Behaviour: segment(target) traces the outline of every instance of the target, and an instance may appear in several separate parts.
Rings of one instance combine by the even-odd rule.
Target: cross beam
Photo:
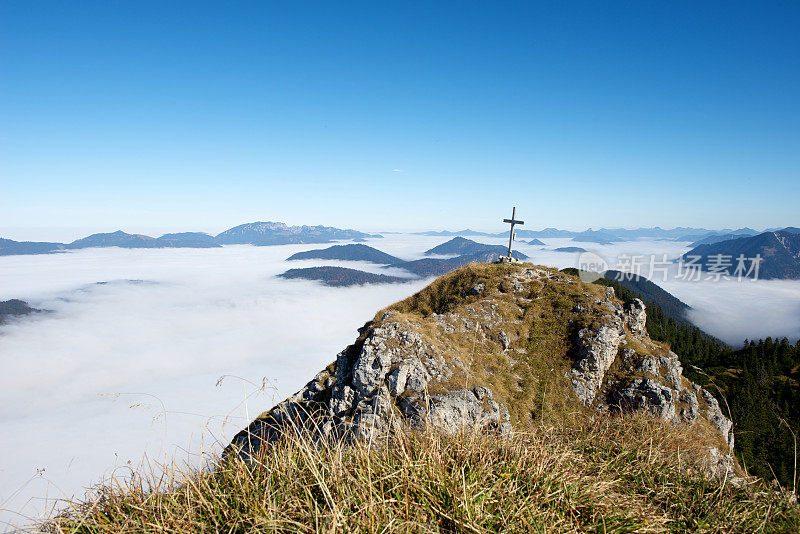
[[[524,221],[515,219],[516,208],[513,207],[511,219],[504,219],[503,222],[511,224],[510,230],[508,250],[508,257],[510,262],[512,255],[512,244],[514,237],[514,226],[518,224],[520,225],[524,225]]]

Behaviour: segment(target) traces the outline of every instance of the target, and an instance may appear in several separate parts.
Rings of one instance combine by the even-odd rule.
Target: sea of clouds
[[[201,465],[205,456],[218,454],[232,436],[256,415],[300,388],[357,336],[356,330],[380,309],[421,289],[429,280],[416,280],[405,284],[331,288],[317,282],[279,279],[275,275],[291,267],[338,265],[393,275],[403,271],[357,262],[307,261],[285,262],[289,255],[321,245],[289,245],[269,247],[233,246],[211,249],[88,249],[61,254],[0,257],[0,300],[19,298],[47,311],[0,327],[0,519],[5,525],[23,525],[59,507],[58,499],[82,496],[87,487],[113,476],[122,478],[136,468],[172,461]],[[702,328],[730,343],[739,344],[746,337],[800,337],[800,281],[717,282],[684,282],[672,280],[658,283],[693,307],[691,316]],[[552,251],[557,246],[579,246],[599,252],[613,269],[618,254],[668,254],[671,259],[686,251],[686,243],[643,241],[600,246],[550,238],[544,248],[517,243],[536,263],[560,267],[576,267],[578,255]],[[368,244],[405,259],[420,258],[423,251],[450,238],[389,234]],[[502,239],[474,238],[481,242],[504,244]]]

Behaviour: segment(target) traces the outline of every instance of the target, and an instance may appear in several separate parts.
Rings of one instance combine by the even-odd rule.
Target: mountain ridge
[[[450,240],[425,251],[423,255],[472,255],[484,253],[490,253],[499,255],[503,255],[507,253],[507,247],[503,245],[493,245],[475,242],[475,241],[461,237],[455,237]],[[512,250],[512,256],[520,260],[528,259],[528,256],[516,250]]]
[[[302,279],[319,281],[329,286],[336,287],[341,287],[357,285],[392,283],[405,283],[413,280],[389,275],[371,273],[355,269],[333,266],[317,266],[319,267],[300,268],[290,269],[278,275],[279,277],[289,279]]]
[[[737,238],[719,242],[699,245],[680,257],[682,262],[687,265],[694,263],[698,265],[705,271],[733,278],[755,278],[755,258],[761,258],[758,268],[758,278],[766,280],[775,279],[800,279],[800,234],[784,230],[772,232],[765,232],[754,236]],[[740,266],[739,258],[745,262]]]
[[[364,240],[368,238],[381,238],[380,234],[368,234],[360,231],[323,226],[292,226],[277,222],[256,222],[242,224],[222,232],[216,236],[200,232],[167,233],[157,238],[141,234],[132,234],[119,230],[112,232],[92,234],[69,243],[17,241],[0,238],[0,256],[9,255],[43,254],[90,248],[116,247],[125,248],[207,248],[218,247],[224,244],[248,244],[260,246],[306,243],[327,243],[339,240]]]
[[[378,264],[392,265],[405,262],[404,260],[383,252],[376,248],[361,244],[349,244],[345,245],[336,245],[323,249],[317,249],[295,253],[286,259],[289,261],[315,259],[321,259],[351,261],[365,261]]]
[[[535,428],[539,423],[554,424],[569,414],[644,413],[679,424],[692,426],[715,460],[710,476],[735,477],[735,460],[726,454],[733,446],[732,426],[712,393],[684,378],[678,356],[646,335],[646,311],[642,301],[619,302],[611,288],[581,282],[577,277],[531,264],[471,264],[437,279],[422,291],[380,312],[359,330],[359,337],[299,392],[257,417],[248,427],[234,437],[224,455],[253,459],[282,436],[287,424],[304,428],[321,439],[332,434],[346,440],[378,439],[380,435],[397,432],[397,424],[431,424],[445,432],[456,432],[463,426],[490,429],[501,434]],[[542,398],[542,387],[549,393]]]

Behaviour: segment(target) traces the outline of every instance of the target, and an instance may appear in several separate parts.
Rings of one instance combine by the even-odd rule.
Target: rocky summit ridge
[[[299,391],[257,418],[234,437],[224,454],[253,459],[266,445],[299,428],[317,437],[347,440],[373,439],[404,427],[432,426],[447,432],[479,427],[502,435],[513,430],[530,431],[542,424],[558,425],[574,417],[595,417],[601,414],[646,413],[677,425],[688,425],[695,430],[699,446],[705,451],[709,476],[730,476],[734,472],[732,422],[724,416],[714,395],[683,376],[679,357],[663,344],[652,340],[646,332],[646,308],[640,300],[621,302],[610,288],[581,282],[578,278],[554,269],[527,264],[471,264],[443,276],[413,296],[381,311],[359,330],[359,337]]]

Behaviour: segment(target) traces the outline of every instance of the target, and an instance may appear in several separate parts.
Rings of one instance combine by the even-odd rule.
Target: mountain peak
[[[346,240],[382,237],[353,230],[348,230],[322,226],[289,226],[281,222],[271,222],[253,222],[236,226],[217,235],[216,239],[219,244],[238,244],[271,245],[306,243],[326,243],[335,240]]]
[[[507,247],[503,245],[492,245],[481,243],[462,237],[454,237],[448,241],[430,249],[424,252],[425,255],[459,255],[494,254],[498,256],[507,254]],[[512,251],[512,256],[518,259],[528,259],[528,256],[518,251]]]
[[[336,245],[323,249],[319,249],[295,253],[287,259],[288,261],[312,259],[338,260],[351,261],[364,261],[378,264],[391,265],[401,263],[403,260],[385,253],[375,248],[362,244],[349,244],[345,245]]]
[[[579,278],[549,268],[523,265],[471,264],[441,277],[413,296],[378,312],[360,331],[359,337],[299,392],[263,414],[235,437],[225,453],[251,458],[263,445],[279,439],[286,424],[297,424],[320,433],[350,439],[366,439],[394,431],[396,417],[412,426],[430,425],[450,433],[464,427],[489,428],[500,433],[534,430],[540,424],[558,425],[576,415],[645,413],[667,421],[697,429],[698,441],[726,452],[733,446],[732,426],[712,394],[683,376],[679,356],[647,335],[645,305],[640,301],[620,302],[611,288],[581,282]]]

